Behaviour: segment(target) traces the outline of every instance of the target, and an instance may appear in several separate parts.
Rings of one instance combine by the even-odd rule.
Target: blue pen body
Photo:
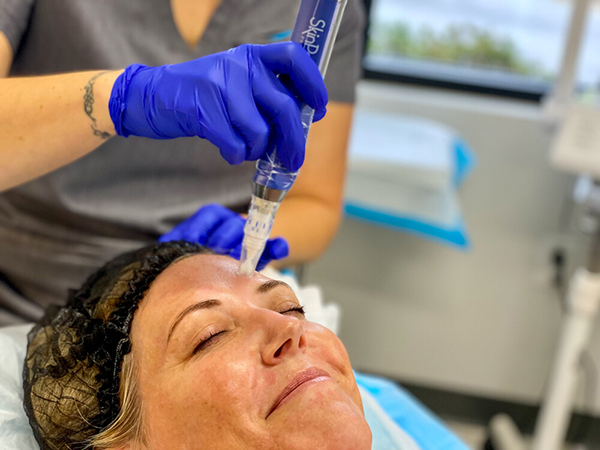
[[[302,0],[296,22],[292,33],[291,40],[301,44],[319,68],[323,77],[326,71],[342,11],[346,3],[336,0]],[[257,171],[254,178],[255,184],[279,191],[287,192],[291,187],[297,176],[297,172],[289,172],[280,162],[275,148],[257,162]],[[315,110],[306,105],[301,105],[301,119],[304,131],[304,136],[306,141]]]
[[[332,27],[338,26],[335,19],[343,6],[343,3],[337,0],[303,0],[301,4],[293,32],[292,33],[291,40],[302,45],[317,65],[323,75],[327,68],[322,66],[328,62],[328,57],[327,50],[333,47],[331,39],[335,33],[331,33]]]
[[[298,172],[290,172],[280,162],[275,147],[256,163],[257,170],[253,180],[253,194],[244,231],[239,273],[248,276],[252,276],[269,238],[275,215],[280,203],[295,181]],[[292,36],[292,40],[301,44],[316,64],[324,77],[326,71],[345,5],[347,0],[302,0]],[[305,142],[312,122],[314,110],[305,104],[300,106]]]

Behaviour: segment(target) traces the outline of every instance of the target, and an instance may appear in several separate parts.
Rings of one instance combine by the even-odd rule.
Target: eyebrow
[[[209,299],[191,305],[181,312],[171,327],[168,336],[167,343],[169,341],[175,329],[185,316],[197,310],[214,308],[222,305],[221,301],[214,299]],[[275,280],[271,280],[260,285],[256,290],[257,293],[264,294],[280,286],[285,287],[293,291],[293,290],[286,282]]]
[[[176,327],[182,320],[185,316],[195,311],[203,309],[208,309],[216,307],[221,305],[220,301],[216,299],[208,299],[191,305],[181,312],[178,317],[173,324],[169,332],[167,342],[169,341]]]
[[[280,286],[283,286],[287,288],[292,291],[294,290],[286,283],[282,281],[275,280],[271,280],[269,281],[264,283],[259,286],[258,287],[256,291],[262,294],[267,293],[273,289]]]

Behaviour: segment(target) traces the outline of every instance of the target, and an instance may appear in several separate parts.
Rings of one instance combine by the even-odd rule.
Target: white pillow
[[[301,287],[294,277],[282,274],[282,273],[267,266],[261,273],[270,278],[286,282],[294,291],[305,310],[307,320],[318,323],[328,328],[337,334],[339,327],[340,313],[340,309],[338,305],[332,303],[324,305],[322,300],[323,296],[321,289],[317,286],[312,285]]]
[[[29,424],[23,405],[22,371],[27,345],[27,334],[33,325],[23,325],[6,328],[0,328],[0,450],[40,450]],[[322,293],[318,287],[312,286],[301,288],[293,277],[284,275],[272,269],[268,269],[263,272],[268,277],[286,282],[294,289],[301,303],[305,308],[307,319],[325,326],[336,332],[338,328],[339,312],[337,305],[322,306]]]
[[[27,345],[27,334],[33,325],[22,325],[0,329],[0,450],[40,450],[29,424],[23,405],[22,371]]]

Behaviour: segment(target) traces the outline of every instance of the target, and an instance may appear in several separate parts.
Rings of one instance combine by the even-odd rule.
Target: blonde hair
[[[174,241],[150,246],[121,255],[106,264],[89,277],[79,290],[71,290],[66,306],[52,306],[28,335],[27,355],[23,369],[23,403],[35,438],[41,448],[64,450],[84,447],[101,450],[110,448],[127,447],[133,450],[144,446],[142,429],[147,442],[149,433],[148,426],[144,406],[139,400],[141,379],[135,378],[142,373],[132,367],[134,360],[139,370],[141,360],[134,350],[132,358],[124,358],[131,348],[130,331],[135,312],[150,286],[159,274],[182,257],[213,253],[204,247],[183,241]]]
[[[120,378],[119,396],[121,407],[119,414],[115,420],[106,428],[99,433],[89,439],[87,450],[104,450],[116,448],[133,443],[145,443],[145,439],[143,431],[143,426],[141,401],[138,390],[138,374],[132,353],[130,353],[124,356]]]

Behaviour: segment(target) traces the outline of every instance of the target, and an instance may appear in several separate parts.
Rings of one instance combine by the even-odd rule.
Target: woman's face
[[[153,450],[273,449],[366,450],[371,448],[371,434],[363,413],[361,401],[347,354],[340,340],[328,329],[306,320],[297,309],[300,305],[292,290],[257,273],[251,278],[238,276],[237,262],[227,257],[212,255],[199,255],[176,262],[156,278],[135,315],[131,335],[133,355],[139,371],[139,391],[143,406],[144,428],[147,438],[146,448]]]

